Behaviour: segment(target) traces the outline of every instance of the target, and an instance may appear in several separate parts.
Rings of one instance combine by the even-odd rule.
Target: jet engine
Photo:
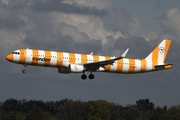
[[[70,67],[71,72],[76,73],[83,72],[84,68],[83,65],[71,64]]]
[[[60,67],[62,68],[58,68],[58,72],[60,73],[67,74],[71,73],[71,72],[70,68],[66,67]]]
[[[67,67],[64,67],[58,68],[58,72],[61,73],[65,74],[72,73],[78,73],[83,72],[84,68],[83,65],[71,64]]]

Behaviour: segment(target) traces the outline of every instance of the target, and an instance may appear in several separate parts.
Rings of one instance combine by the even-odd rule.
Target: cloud
[[[8,5],[9,1],[10,0],[1,0],[1,2],[7,5]]]
[[[0,8],[0,28],[3,28],[1,27],[6,28],[16,28],[20,26],[23,26],[24,24],[24,22],[19,18],[17,14],[15,14],[11,11],[6,10],[8,9]]]
[[[96,7],[98,9],[106,9],[108,5],[109,7],[110,3],[110,0],[97,0],[99,1],[95,0],[89,0],[91,1],[85,0],[65,0],[67,1],[63,1],[63,3],[73,4],[77,4],[86,6],[91,7]]]
[[[159,0],[156,2],[156,4],[155,8],[160,8],[162,6],[162,2],[163,1]]]
[[[82,4],[73,3],[69,4],[63,0],[52,0],[50,1],[46,1],[44,2],[38,1],[34,4],[32,6],[32,10],[35,12],[51,12],[56,11],[68,14],[75,14],[92,15],[99,16],[107,14],[107,11],[104,9],[100,10],[98,9],[94,6],[85,6]]]
[[[122,8],[117,8],[119,9],[114,9],[108,12],[110,13],[106,15],[101,17],[104,25],[107,30],[112,30],[114,32],[119,31],[123,34],[118,37],[122,37],[122,35],[126,38],[129,38],[134,36],[139,37],[143,37],[148,41],[153,39],[157,39],[158,35],[158,34],[147,30],[144,28],[138,18],[132,17],[130,13],[126,9]]]
[[[63,23],[67,24],[68,25],[75,26],[80,33],[84,33],[90,38],[88,39],[101,40],[103,44],[107,42],[107,38],[105,37],[111,36],[115,37],[113,38],[124,37],[120,31],[116,32],[114,32],[111,30],[106,30],[104,27],[103,21],[98,17],[96,16],[90,16],[75,14],[66,14],[55,12],[51,13],[49,15],[52,20],[52,23],[55,29],[53,30],[57,30],[56,27]],[[78,41],[83,41],[81,40],[80,40]],[[85,39],[84,41],[86,41]],[[56,34],[56,31],[55,32]]]
[[[109,40],[108,41],[104,46],[104,53],[107,55],[116,56],[120,56],[128,47],[129,49],[129,51],[126,57],[134,58],[138,58],[138,59],[146,57],[151,51],[152,50],[151,45],[153,43],[146,41],[147,40],[143,37],[136,37],[124,38],[120,37],[117,39],[112,38],[114,37],[108,37]]]
[[[1,55],[5,56],[5,55],[9,52],[7,51],[12,52],[12,50],[14,50],[20,48],[24,46],[24,39],[26,35],[23,31],[19,30],[20,31],[16,30],[18,31],[8,31],[0,29],[0,36],[1,42],[0,46],[1,48],[1,52],[0,50]]]
[[[110,0],[93,0],[89,1],[81,0],[69,0],[65,1],[61,0],[44,0],[40,1],[34,0],[25,0],[7,1],[3,0],[0,10],[0,38],[1,42],[0,47],[1,48],[0,55],[4,57],[0,58],[1,64],[0,74],[1,80],[0,89],[1,100],[11,97],[19,98],[51,100],[60,99],[67,97],[71,99],[89,100],[100,99],[105,99],[113,102],[117,102],[124,105],[135,102],[137,100],[144,97],[155,100],[153,101],[159,105],[176,103],[180,99],[172,94],[177,92],[179,87],[178,85],[179,65],[178,61],[179,61],[177,54],[180,54],[179,43],[179,26],[178,18],[179,14],[179,9],[168,9],[161,18],[156,20],[163,30],[161,34],[146,30],[142,24],[140,19],[130,15],[132,14],[128,10],[120,8],[116,9],[110,9],[106,6],[110,5]],[[175,63],[172,69],[166,71],[151,73],[136,75],[131,75],[95,73],[95,80],[91,81],[90,80],[84,81],[80,79],[81,74],[76,74],[64,75],[58,73],[57,68],[37,67],[28,66],[26,75],[21,73],[23,66],[7,62],[5,59],[5,55],[17,49],[29,47],[39,49],[48,49],[57,51],[61,51],[81,53],[87,53],[94,52],[94,54],[102,55],[119,56],[128,48],[130,49],[126,57],[135,58],[141,58],[146,57],[159,42],[165,38],[175,38],[170,49],[167,60],[168,63]],[[167,94],[171,95],[171,98],[165,96]],[[172,98],[177,98],[172,102]],[[91,73],[87,72],[85,73],[88,75]],[[53,94],[57,92],[60,94]],[[167,99],[162,101],[162,99]]]
[[[157,23],[158,24],[162,27],[163,31],[163,35],[162,33],[160,37],[162,38],[167,37],[169,37],[171,39],[173,39],[179,42],[180,42],[180,34],[179,36],[180,28],[180,10],[177,8],[171,8],[173,9],[168,9],[161,18],[157,19],[157,17],[155,20]]]
[[[79,32],[77,28],[74,26],[69,25],[64,23],[61,24],[57,27],[55,28],[58,29],[54,31],[56,31],[56,34],[61,34],[63,36],[70,35],[68,36],[73,36],[73,41],[78,42],[88,42],[89,40],[89,39],[88,35],[82,32]]]
[[[25,41],[29,47],[38,48],[42,48],[40,49],[44,48],[45,50],[45,47],[49,47],[54,45],[56,45],[54,44],[58,42],[58,38],[57,37],[50,34],[48,34],[42,31],[39,30],[41,29],[35,29],[33,30],[28,33],[26,38]]]

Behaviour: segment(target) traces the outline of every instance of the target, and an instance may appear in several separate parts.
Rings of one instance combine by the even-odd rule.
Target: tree
[[[5,117],[1,119],[8,120],[16,120],[16,114],[12,111],[10,112],[7,113],[9,114],[5,114],[4,116]]]
[[[96,101],[92,101],[90,104],[87,117],[88,120],[109,120],[111,115],[110,112],[110,103],[106,102],[108,101],[102,100],[98,100]]]
[[[124,107],[121,106],[121,105],[113,103],[112,102],[110,106],[111,114],[110,120],[119,120],[123,119],[123,115]]]
[[[138,117],[140,113],[140,111],[137,106],[133,105],[131,106],[125,107],[127,108],[123,110],[123,115],[122,113],[123,119],[128,120],[134,120],[138,119]]]
[[[154,104],[153,103],[148,100],[150,99],[141,99],[137,101],[136,102],[136,103],[139,109],[142,110],[153,110],[154,108]]]
[[[11,98],[9,99],[7,99],[3,104],[3,110],[8,111],[12,111],[17,109],[18,104],[18,100]]]
[[[33,109],[29,111],[28,115],[26,116],[26,120],[43,120],[43,110],[40,108],[34,107]]]
[[[168,119],[175,120],[180,120],[180,105],[176,106],[173,106],[170,108],[168,110],[164,115],[165,116],[163,116],[165,120],[170,120]]]
[[[71,119],[76,120],[84,120],[87,114],[88,106],[89,106],[87,102],[83,102],[78,100],[79,101],[68,100],[70,101],[66,102],[63,106],[61,106],[57,115],[58,120],[65,120],[63,119],[68,120],[73,120]]]

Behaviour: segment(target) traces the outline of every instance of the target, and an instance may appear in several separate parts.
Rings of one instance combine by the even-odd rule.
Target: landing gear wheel
[[[24,70],[22,70],[22,73],[26,73],[26,69],[27,65],[26,64],[22,65],[24,66]]]
[[[22,70],[22,73],[26,73],[26,70]]]
[[[94,79],[94,75],[92,74],[90,74],[89,77],[89,79]]]
[[[84,81],[87,77],[84,73],[81,77]]]

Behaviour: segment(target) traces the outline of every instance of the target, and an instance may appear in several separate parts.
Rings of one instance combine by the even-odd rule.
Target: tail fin
[[[166,58],[167,52],[168,54],[169,47],[171,43],[171,40],[166,39],[164,40],[150,53],[145,59],[147,60],[151,60],[152,61],[154,65],[163,65]]]

